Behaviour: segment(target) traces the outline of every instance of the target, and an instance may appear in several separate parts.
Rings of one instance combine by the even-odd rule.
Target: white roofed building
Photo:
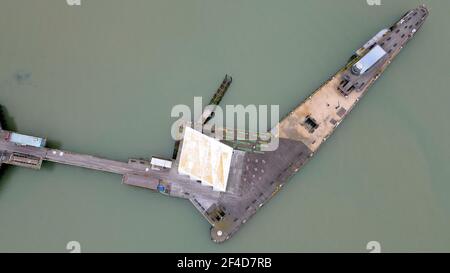
[[[193,179],[201,181],[203,185],[213,187],[214,190],[221,191],[226,191],[228,178],[233,152],[233,148],[224,144],[217,140],[201,133],[189,127],[185,127],[179,159],[178,170],[180,174],[188,175]]]

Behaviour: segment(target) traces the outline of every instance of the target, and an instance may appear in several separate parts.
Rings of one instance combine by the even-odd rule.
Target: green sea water
[[[170,111],[177,104],[193,105],[193,96],[201,96],[208,101],[226,73],[233,75],[233,84],[222,103],[227,104],[280,105],[280,117],[287,113],[344,64],[354,51],[381,29],[392,24],[405,12],[424,1],[432,12],[427,22],[310,163],[306,165],[274,199],[260,211],[228,242],[217,246],[209,239],[209,225],[188,201],[163,196],[147,190],[122,185],[120,176],[48,163],[39,171],[13,167],[6,168],[0,180],[0,251],[68,252],[66,246],[69,241],[79,241],[83,252],[107,251],[168,252],[182,251],[195,252],[297,251],[368,252],[366,246],[369,241],[379,241],[382,251],[450,251],[450,122],[449,91],[450,0],[381,0],[381,6],[369,6],[365,0],[212,0],[81,0],[81,6],[68,6],[65,1],[0,0],[0,102],[7,110],[8,127],[22,133],[47,137],[49,146],[126,161],[128,157],[171,156],[173,146]]]

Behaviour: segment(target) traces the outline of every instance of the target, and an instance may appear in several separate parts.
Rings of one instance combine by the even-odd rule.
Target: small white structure
[[[152,166],[163,168],[171,168],[172,166],[172,161],[156,157],[152,157],[150,162]]]
[[[21,134],[13,132],[11,132],[9,136],[9,141],[15,143],[19,145],[29,146],[38,147],[45,147],[46,141],[44,138],[42,138],[31,136]]]
[[[233,148],[230,147],[213,138],[207,136],[189,127],[185,127],[181,151],[179,158],[178,173],[188,175],[193,179],[201,181],[203,185],[212,186],[215,191],[226,191],[227,183],[231,162],[233,152]]]
[[[358,62],[353,65],[351,70],[353,74],[359,76],[363,74],[373,66],[382,58],[387,54],[384,49],[380,46],[379,45],[375,45],[368,53],[361,58]]]

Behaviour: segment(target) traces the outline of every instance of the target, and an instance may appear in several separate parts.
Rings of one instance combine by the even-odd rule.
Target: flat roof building
[[[24,145],[38,147],[44,147],[46,143],[46,139],[42,138],[31,136],[26,135],[13,132],[11,132],[9,136],[9,141],[15,143],[19,145]]]
[[[178,172],[181,174],[189,175],[193,179],[201,181],[203,185],[213,187],[214,190],[219,191],[226,191],[228,178],[233,152],[233,148],[224,144],[217,140],[201,133],[189,127],[185,127],[181,150],[179,159]]]
[[[353,74],[358,76],[363,74],[379,61],[382,58],[387,54],[383,48],[377,44],[374,47],[356,63],[352,66],[351,70]]]

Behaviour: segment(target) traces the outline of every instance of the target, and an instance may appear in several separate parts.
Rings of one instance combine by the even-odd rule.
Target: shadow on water
[[[50,148],[59,149],[63,146],[62,145],[60,141],[49,139],[47,139],[46,142],[46,147]],[[43,162],[43,163],[41,167],[41,170],[50,171],[54,169],[57,164],[52,162],[47,162]]]
[[[62,145],[60,141],[55,140],[51,139],[47,139],[46,142],[46,147],[56,149],[61,149]]]
[[[13,118],[10,116],[7,110],[4,106],[0,105],[0,124],[2,129],[11,130],[16,130],[16,125]],[[13,172],[11,168],[10,168],[5,164],[1,164],[0,169],[0,196],[2,193],[9,178]]]
[[[17,127],[15,122],[13,118],[9,114],[6,108],[2,105],[0,105],[0,122],[1,128],[6,130],[13,131],[17,131]],[[10,177],[12,172],[13,174],[12,168],[8,168],[7,164],[2,164],[0,167],[0,194],[6,180]],[[47,140],[47,146],[53,148],[58,149],[61,147],[61,143],[58,141],[49,139],[51,140]],[[53,169],[55,165],[45,161],[42,165],[42,169],[49,171]]]
[[[5,164],[2,164],[0,167],[0,198],[6,188],[8,183],[11,183],[14,173],[14,168],[9,168],[9,166]]]
[[[17,131],[17,127],[15,122],[14,120],[9,114],[8,110],[2,105],[0,105],[0,124],[2,128],[8,130],[13,131]]]

